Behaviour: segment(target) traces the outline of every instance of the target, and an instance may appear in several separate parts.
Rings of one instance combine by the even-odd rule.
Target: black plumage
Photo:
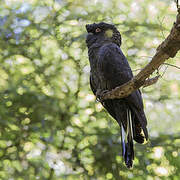
[[[90,85],[93,92],[97,97],[102,91],[111,90],[116,87],[121,85],[132,79],[133,75],[130,67],[126,58],[122,52],[120,48],[121,42],[121,36],[119,32],[114,25],[108,24],[103,22],[96,24],[97,23],[85,25],[88,33],[86,41],[88,48],[88,52],[91,70],[90,73]],[[143,108],[143,104],[140,90],[136,90],[126,98],[118,99],[110,99],[101,101],[102,104],[109,113],[118,123],[121,128],[122,146],[122,152],[126,165],[128,168],[132,167],[134,156],[133,139],[139,143],[144,143],[145,139],[148,140],[147,123],[145,114]]]

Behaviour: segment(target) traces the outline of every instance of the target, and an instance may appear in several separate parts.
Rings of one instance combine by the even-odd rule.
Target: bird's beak
[[[86,24],[86,29],[88,33],[90,31],[88,31],[90,27],[90,24]]]
[[[92,36],[94,34],[90,32],[90,29],[91,25],[90,24],[86,24],[86,29],[88,33],[87,36]]]
[[[92,24],[86,24],[86,29],[88,33],[92,31],[92,29],[95,24],[96,23]]]

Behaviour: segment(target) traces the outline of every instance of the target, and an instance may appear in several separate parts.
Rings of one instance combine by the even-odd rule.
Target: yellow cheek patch
[[[113,30],[110,29],[105,31],[105,35],[109,38],[111,38],[113,35]]]

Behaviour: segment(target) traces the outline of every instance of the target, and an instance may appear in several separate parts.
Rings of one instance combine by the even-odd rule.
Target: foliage
[[[178,180],[180,176],[180,158],[179,154],[180,138],[177,134],[180,130],[179,111],[180,106],[179,93],[180,84],[179,79],[180,75],[177,69],[163,67],[159,70],[162,75],[165,69],[166,73],[157,84],[142,90],[144,95],[146,112],[149,120],[148,122],[150,141],[146,146],[136,144],[136,153],[135,164],[133,170],[127,170],[122,162],[119,132],[119,128],[116,122],[110,118],[100,104],[96,102],[89,87],[89,64],[87,58],[87,49],[85,43],[85,24],[100,21],[115,23],[122,34],[123,40],[122,48],[134,70],[141,68],[149,61],[149,56],[153,56],[155,49],[168,33],[176,15],[176,10],[174,2],[169,0],[163,1],[148,0],[140,1],[125,0],[119,1],[95,0],[91,1],[53,0],[42,1],[32,0],[28,1],[8,0],[1,0],[0,5],[0,96],[0,179],[28,179],[99,179],[149,179],[169,179]],[[170,63],[179,64],[175,57]]]

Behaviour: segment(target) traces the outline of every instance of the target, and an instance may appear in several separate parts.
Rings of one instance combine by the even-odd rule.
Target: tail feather
[[[121,122],[121,136],[122,150],[122,155],[125,159],[126,147],[126,133],[122,124]]]
[[[142,110],[140,111],[139,109],[139,111],[133,107],[131,107],[136,117],[135,123],[135,127],[139,128],[140,130],[140,132],[136,134],[140,134],[145,137],[146,140],[148,140],[148,132],[146,127],[147,123],[146,117],[144,111]],[[142,133],[141,131],[142,129]]]
[[[139,112],[140,114],[138,117],[133,109],[131,112],[131,116],[133,123],[133,139],[137,142],[141,144],[143,144],[147,140],[143,129],[139,119],[141,114],[141,112]],[[144,128],[146,131],[147,132],[147,129],[145,126]],[[147,134],[146,132],[146,136]]]
[[[122,123],[121,126],[121,133],[122,141],[122,145],[123,151],[122,149],[123,155],[123,156],[125,163],[127,167],[127,168],[131,168],[133,164],[134,156],[133,139],[133,122],[131,118],[131,113],[129,109],[127,111],[127,130],[125,131]]]

